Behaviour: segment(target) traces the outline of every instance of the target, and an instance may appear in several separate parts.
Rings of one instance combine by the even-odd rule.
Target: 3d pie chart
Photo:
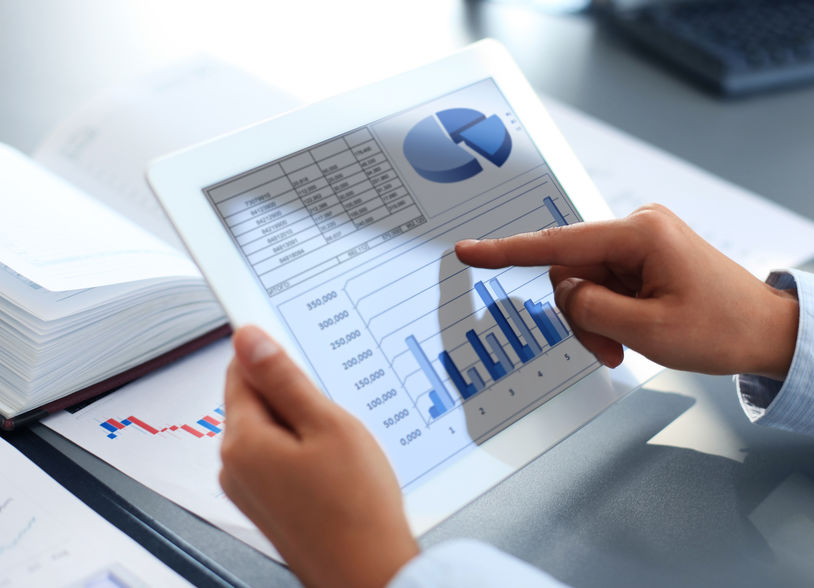
[[[404,155],[418,174],[430,181],[442,183],[458,182],[474,176],[483,170],[481,163],[461,143],[499,168],[510,156],[512,144],[509,132],[497,115],[486,116],[477,110],[466,108],[454,108],[440,111],[423,119],[413,126],[405,137],[403,145]]]

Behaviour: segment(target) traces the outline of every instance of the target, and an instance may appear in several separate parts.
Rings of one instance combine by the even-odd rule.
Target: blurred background
[[[103,89],[190,55],[207,53],[237,66],[310,102],[414,66],[485,37],[494,37],[506,45],[536,89],[814,219],[814,200],[805,170],[814,159],[814,89],[804,85],[729,100],[707,90],[633,44],[579,0],[556,1],[374,0],[229,1],[0,0],[0,140],[28,152],[59,122]]]

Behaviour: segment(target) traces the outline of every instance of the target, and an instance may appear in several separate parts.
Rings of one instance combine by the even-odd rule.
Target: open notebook
[[[107,94],[55,130],[33,159],[9,147],[0,145],[0,193],[4,212],[0,219],[0,428],[8,429],[115,388],[229,333],[225,316],[146,185],[142,172],[153,157],[289,109],[298,101],[252,79],[240,71],[207,59],[197,59]]]

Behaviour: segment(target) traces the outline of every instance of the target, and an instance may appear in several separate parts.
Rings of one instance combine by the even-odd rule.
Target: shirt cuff
[[[564,585],[549,575],[525,562],[478,541],[462,539],[441,543],[426,550],[407,563],[388,584],[388,588],[457,588],[464,586],[471,588],[502,586],[522,587],[565,588]]]
[[[799,303],[799,324],[795,350],[787,377],[783,382],[761,376],[742,374],[735,377],[741,405],[747,416],[752,422],[777,428],[810,434],[814,434],[814,388],[811,384],[814,380],[814,275],[798,270],[788,270],[780,272],[772,272],[766,281],[769,285],[782,290],[796,289]]]

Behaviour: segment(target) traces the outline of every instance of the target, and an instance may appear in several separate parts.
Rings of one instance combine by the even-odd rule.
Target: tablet
[[[613,385],[607,371],[583,348],[554,304],[547,267],[480,270],[460,264],[452,250],[457,239],[502,236],[613,216],[507,51],[494,41],[483,41],[444,59],[390,79],[303,108],[159,160],[149,168],[149,182],[234,325],[259,324],[282,343],[325,393],[366,424],[386,452],[405,492],[408,514],[415,533],[423,532],[590,420],[628,390]]]

